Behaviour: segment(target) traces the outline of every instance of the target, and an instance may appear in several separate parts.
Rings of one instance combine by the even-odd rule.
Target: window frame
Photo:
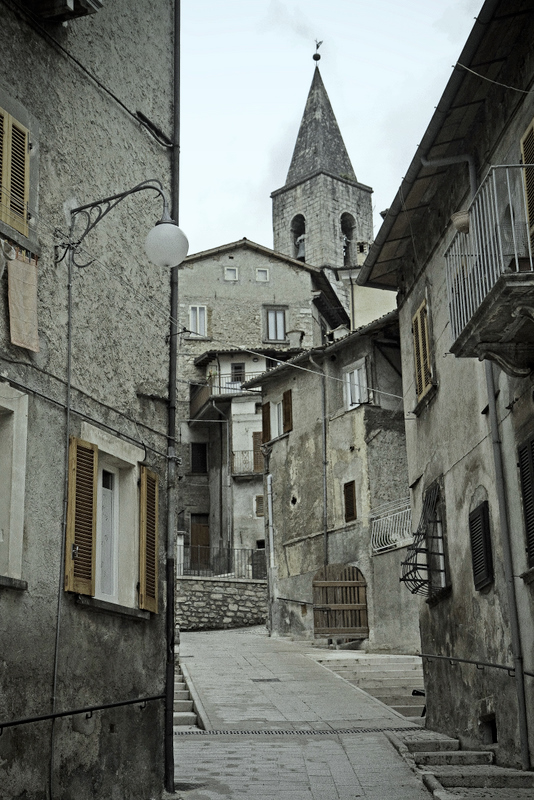
[[[237,282],[239,279],[239,270],[237,266],[224,266],[224,280],[230,282]],[[235,272],[235,277],[229,277],[229,272]]]
[[[369,402],[369,395],[367,369],[367,359],[363,357],[348,368],[344,373],[345,382],[344,386],[345,392],[345,405],[348,410],[358,407]],[[352,380],[352,376],[358,376],[358,382]]]
[[[265,340],[271,342],[287,342],[287,308],[279,306],[265,307]],[[279,323],[280,317],[281,316],[283,332],[283,336],[280,337]],[[270,336],[272,331],[274,338]]]
[[[25,507],[26,474],[27,470],[28,412],[28,395],[12,387],[8,383],[0,382],[0,444],[2,457],[0,461],[3,476],[2,489],[0,496],[0,527],[4,530],[2,543],[4,552],[0,568],[0,575],[15,580],[22,580]]]
[[[420,304],[412,318],[412,342],[414,357],[415,383],[415,387],[417,402],[420,402],[427,395],[434,385],[433,377],[434,371],[433,369],[430,330],[429,309],[426,297]]]
[[[190,474],[203,475],[207,475],[209,470],[208,461],[208,444],[205,442],[190,442]],[[205,466],[205,469],[195,469],[198,464]],[[200,448],[204,448],[201,452]],[[203,455],[199,454],[203,451]],[[194,455],[195,450],[197,454]]]
[[[344,519],[345,523],[355,521],[357,518],[357,509],[356,486],[355,480],[351,480],[343,484],[343,497]]]
[[[493,583],[494,577],[489,508],[489,501],[485,500],[470,513],[468,522],[469,530],[473,576],[475,590],[480,591]]]
[[[189,334],[191,338],[203,339],[208,338],[208,306],[201,304],[189,305]],[[203,326],[199,325],[200,318],[199,313],[202,309],[204,313]],[[197,329],[203,327],[203,332]]]
[[[256,268],[256,282],[266,283],[269,282],[270,276],[269,269],[267,268]],[[259,277],[260,273],[265,273],[266,277],[265,278],[261,278]]]

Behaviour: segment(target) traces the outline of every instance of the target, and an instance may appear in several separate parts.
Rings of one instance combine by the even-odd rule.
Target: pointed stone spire
[[[286,185],[296,183],[318,172],[323,172],[353,181],[357,180],[331,105],[317,65],[316,66],[292,159],[286,181]]]

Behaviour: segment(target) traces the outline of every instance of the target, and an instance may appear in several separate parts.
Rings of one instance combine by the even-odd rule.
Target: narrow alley
[[[429,734],[317,662],[312,644],[268,637],[264,627],[181,634],[180,660],[196,695],[197,706],[205,731],[175,728],[175,768],[177,793],[184,800],[349,800],[356,798],[371,800],[428,800],[430,795],[387,737],[400,733],[423,739]]]

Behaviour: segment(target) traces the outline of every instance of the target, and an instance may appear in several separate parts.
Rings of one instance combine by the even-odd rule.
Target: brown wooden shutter
[[[531,437],[527,442],[520,447],[518,451],[519,457],[520,481],[523,503],[523,510],[525,525],[528,564],[529,568],[534,566],[534,460],[533,456],[534,442],[534,437]]]
[[[252,436],[253,442],[253,468],[254,472],[258,472],[262,473],[264,469],[264,462],[263,455],[261,450],[262,438],[262,430],[257,432],[253,432]]]
[[[255,502],[256,508],[255,512],[257,517],[263,517],[264,515],[264,496],[262,495],[257,495],[255,498]]]
[[[140,570],[139,607],[157,614],[158,606],[158,487],[158,476],[146,467],[142,465],[140,479]]]
[[[357,516],[356,511],[356,501],[355,480],[344,484],[344,498],[345,520],[346,522],[355,520]]]
[[[531,240],[534,244],[534,168],[526,168],[524,171],[524,177],[528,217]],[[525,133],[521,140],[521,149],[522,159],[524,164],[534,164],[534,120]]]
[[[1,155],[0,174],[0,186],[1,190],[0,207],[0,219],[10,226],[24,235],[28,236],[29,166],[29,131],[0,108],[0,151]]]
[[[417,400],[422,398],[432,386],[432,376],[428,317],[426,305],[426,301],[423,301],[412,320],[412,326],[414,353]]]
[[[487,586],[493,582],[493,566],[489,519],[489,513],[488,502],[485,501],[469,514],[469,526],[472,560],[473,573],[475,589],[479,590]]]
[[[7,198],[7,177],[6,173],[7,157],[7,114],[0,108],[0,219],[4,221],[4,208]]]
[[[97,513],[97,495],[98,449],[95,445],[71,436],[69,448],[69,466],[67,512],[65,567],[65,590],[93,596],[95,592],[96,517]]]
[[[283,393],[282,405],[283,417],[283,433],[289,432],[293,429],[292,408],[292,390],[290,389]]]
[[[270,402],[266,402],[266,403],[262,405],[262,442],[265,443],[271,440],[271,436],[270,413]]]

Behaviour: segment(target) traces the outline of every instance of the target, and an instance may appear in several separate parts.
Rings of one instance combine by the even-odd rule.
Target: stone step
[[[419,707],[425,705],[425,697],[420,695],[413,696],[411,693],[403,694],[399,692],[393,693],[389,687],[387,687],[383,690],[378,688],[376,689],[368,689],[367,693],[380,700],[387,705],[394,706],[399,705]]]
[[[412,688],[423,689],[422,679],[418,677],[411,678],[407,677],[397,678],[393,676],[389,677],[377,675],[377,676],[353,676],[345,678],[350,683],[364,689],[368,689],[389,688],[390,694],[393,689],[395,693],[406,694],[411,694]]]
[[[187,689],[186,683],[182,681],[175,681],[174,686],[175,691],[178,690],[182,691]]]
[[[176,712],[188,712],[193,710],[193,704],[192,700],[174,700],[173,709]]]
[[[418,716],[422,716],[423,711],[425,707],[424,705],[395,705],[387,703],[388,706],[398,713],[406,717]]]
[[[408,750],[413,753],[418,752],[418,753],[427,752],[458,751],[460,747],[459,740],[450,738],[437,738],[435,739],[430,738],[426,739],[406,739],[405,743]]]
[[[379,654],[356,654],[350,655],[338,651],[322,655],[318,659],[315,653],[313,655],[320,663],[335,664],[373,664],[396,663],[417,664],[421,665],[422,661],[421,656],[409,655]]]
[[[395,671],[400,671],[410,673],[415,672],[423,674],[421,663],[395,662],[383,662],[369,663],[353,662],[349,663],[329,662],[322,662],[330,669],[337,672],[343,672],[347,671],[362,672],[378,671],[382,672]]]
[[[173,715],[173,723],[175,727],[180,726],[197,726],[197,718],[195,713],[191,711],[175,711]]]
[[[417,764],[425,766],[432,765],[442,766],[447,765],[457,766],[492,765],[494,758],[494,754],[490,751],[470,751],[456,750],[458,751],[424,752],[414,752],[413,755]]]
[[[461,788],[465,787],[482,788],[534,788],[534,773],[518,770],[493,766],[447,766],[440,766],[433,768],[432,772],[444,788]]]
[[[186,700],[190,699],[189,691],[185,690],[175,690],[174,695],[174,700]]]

